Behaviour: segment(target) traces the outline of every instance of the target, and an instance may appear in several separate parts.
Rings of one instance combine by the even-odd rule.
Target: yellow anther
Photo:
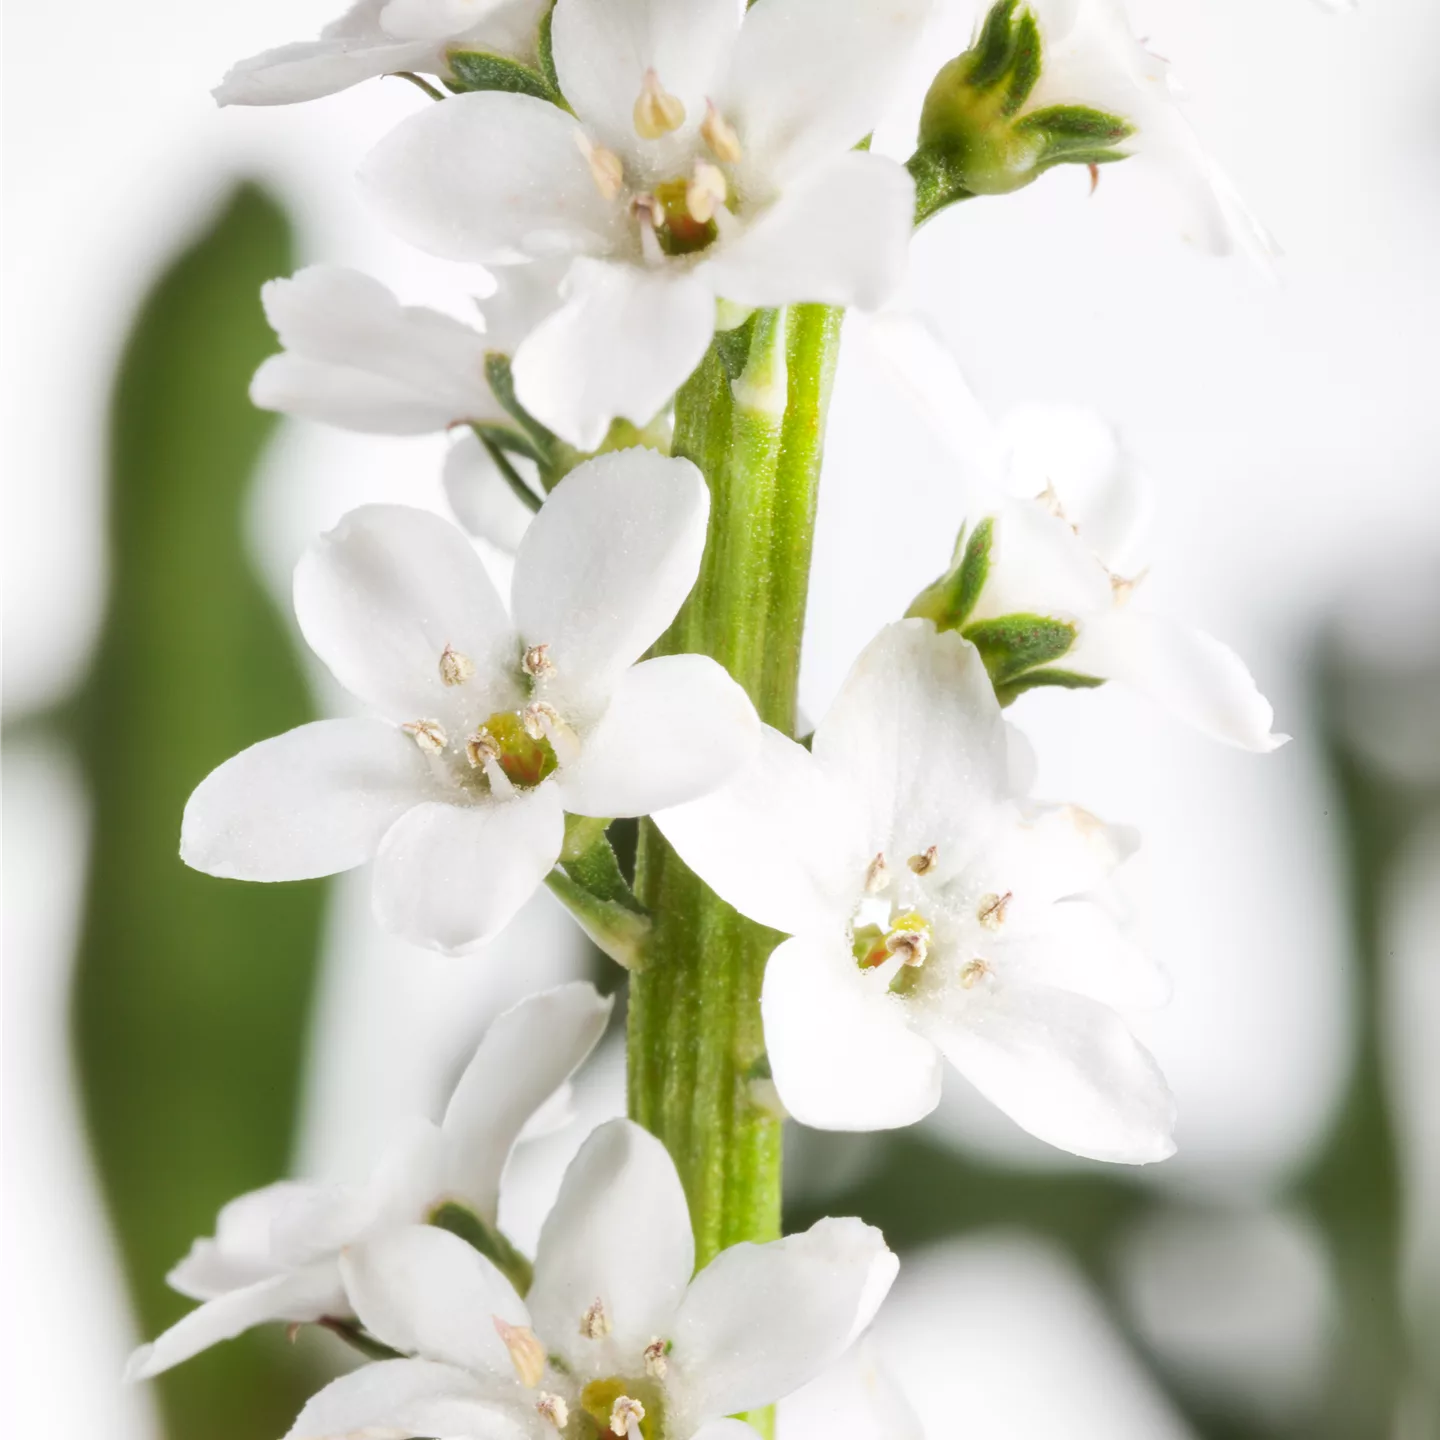
[[[531,1389],[538,1384],[544,1373],[546,1362],[546,1351],[532,1330],[527,1327],[510,1325],[498,1316],[493,1316],[493,1322],[496,1330],[507,1350],[518,1377],[524,1386]]]
[[[614,1435],[623,1437],[631,1434],[645,1418],[646,1411],[640,1401],[622,1394],[615,1400],[610,1417],[610,1429]]]
[[[439,661],[439,672],[443,683],[448,687],[460,686],[476,674],[476,664],[466,655],[457,651],[447,642]]]
[[[596,144],[583,133],[576,131],[576,141],[589,166],[596,187],[606,200],[615,200],[620,193],[624,182],[623,164],[619,156],[607,148]]]
[[[982,898],[977,911],[978,922],[986,929],[997,932],[1002,928],[1005,922],[1009,904],[1013,898],[1013,892],[1007,891],[1002,895],[991,892]]]
[[[569,1423],[569,1408],[563,1397],[549,1392],[541,1392],[536,1402],[536,1409],[541,1416],[548,1421],[559,1431],[564,1431]]]
[[[937,862],[938,850],[936,846],[932,845],[921,854],[911,856],[907,862],[908,867],[916,876],[923,876],[931,872],[935,867]]]
[[[883,853],[877,853],[867,867],[864,887],[867,894],[877,894],[885,890],[890,884],[890,874]]]
[[[990,967],[986,961],[977,958],[966,964],[960,972],[960,983],[966,990],[970,989],[990,972]]]
[[[718,208],[725,203],[728,192],[725,176],[717,166],[705,161],[697,161],[686,189],[686,207],[691,218],[699,224],[707,224],[713,219]]]
[[[553,675],[556,668],[548,654],[550,647],[547,642],[527,647],[522,658],[522,668],[526,674],[534,678],[541,678]]]
[[[656,1379],[665,1379],[668,1367],[667,1355],[670,1343],[657,1337],[647,1345],[643,1353],[646,1376]]]
[[[401,727],[404,732],[410,735],[419,749],[428,755],[439,755],[445,750],[448,740],[446,732],[437,720],[427,719],[405,724]]]
[[[736,165],[742,158],[743,153],[737,133],[712,102],[707,101],[707,113],[701,128],[701,135],[716,158],[723,163]]]
[[[642,84],[642,88],[633,108],[634,127],[638,135],[644,140],[656,140],[676,130],[684,123],[686,112],[682,101],[664,89],[655,70],[651,68],[646,71]]]
[[[611,1326],[607,1311],[601,1299],[597,1297],[583,1314],[580,1323],[580,1334],[585,1338],[593,1340],[602,1339],[610,1334]]]

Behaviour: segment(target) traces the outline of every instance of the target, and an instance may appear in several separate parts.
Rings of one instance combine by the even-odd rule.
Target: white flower
[[[1056,1146],[1099,1159],[1139,1163],[1171,1154],[1172,1101],[1158,1068],[1111,1007],[1153,1004],[1164,994],[1156,974],[1098,905],[1085,898],[1125,856],[1133,841],[1074,807],[1025,807],[1010,799],[1006,727],[978,652],[958,635],[914,619],[887,628],[864,651],[809,751],[767,728],[757,759],[737,780],[704,800],[653,817],[686,862],[741,913],[792,936],[771,955],[762,992],[766,1042],[778,1094],[796,1119],[822,1129],[876,1129],[907,1125],[927,1114],[938,1101],[942,1056],[1025,1129]]]
[[[362,1186],[282,1182],[239,1197],[221,1209],[214,1238],[199,1240],[167,1279],[176,1290],[204,1303],[131,1358],[126,1378],[138,1380],[155,1376],[219,1342],[266,1321],[307,1322],[353,1315],[340,1276],[340,1252],[362,1239],[423,1220],[437,1206],[453,1200],[494,1227],[501,1172],[523,1128],[586,1058],[604,1030],[612,1005],[587,984],[577,982],[533,996],[494,1020],[458,1083],[439,1127],[421,1119]]]
[[[836,1360],[868,1324],[894,1279],[898,1263],[876,1230],[855,1219],[823,1219],[806,1233],[768,1244],[740,1244],[725,1250],[693,1279],[694,1246],[686,1202],[673,1164],[661,1143],[629,1120],[616,1120],[595,1131],[573,1162],[540,1238],[532,1287],[523,1301],[494,1266],[458,1238],[437,1228],[417,1226],[355,1247],[341,1261],[350,1300],[369,1333],[410,1358],[367,1366],[332,1383],[305,1407],[288,1440],[348,1440],[355,1436],[443,1435],[453,1440],[551,1440],[559,1433],[681,1440],[755,1440],[752,1428],[725,1416],[764,1406],[797,1389]]]
[[[422,72],[450,78],[447,51],[452,48],[479,50],[528,62],[533,59],[537,31],[546,0],[358,0],[344,15],[323,30],[318,40],[285,45],[238,62],[212,93],[219,104],[272,105],[307,101],[331,95],[368,79],[400,72]]]
[[[872,308],[884,302],[902,279],[913,215],[913,184],[896,162],[852,149],[873,127],[926,15],[930,0],[765,0],[742,16],[738,0],[559,0],[553,15],[553,56],[572,113],[525,95],[477,92],[430,107],[405,122],[370,154],[361,176],[382,214],[403,238],[444,257],[499,265],[558,254],[574,258],[562,288],[565,304],[518,349],[514,369],[520,402],[555,432],[584,450],[596,448],[614,416],[647,424],[699,362],[714,332],[717,296],[747,307],[811,301]]]
[[[306,640],[345,688],[388,718],[318,721],[249,748],[213,772],[192,795],[184,816],[180,853],[189,865],[215,875],[269,881],[330,875],[375,858],[374,905],[380,924],[393,934],[451,953],[468,952],[498,932],[539,885],[560,855],[565,811],[592,816],[633,816],[699,796],[727,778],[751,755],[759,726],[748,698],[713,659],[688,654],[636,662],[667,627],[694,582],[704,545],[709,492],[689,462],[638,449],[602,456],[575,469],[550,496],[525,535],[515,566],[509,615],[463,533],[435,515],[401,506],[368,506],[352,512],[301,559],[294,582],[295,613]]]
[[[1015,121],[1048,107],[1077,105],[1118,116],[1134,127],[1136,133],[1115,148],[1143,159],[1177,202],[1185,236],[1201,248],[1223,255],[1240,248],[1263,262],[1278,254],[1274,240],[1246,208],[1231,183],[1206,152],[1179,106],[1180,90],[1166,61],[1150,51],[1134,34],[1120,0],[1024,0],[1040,26],[1044,46],[1041,76]]]

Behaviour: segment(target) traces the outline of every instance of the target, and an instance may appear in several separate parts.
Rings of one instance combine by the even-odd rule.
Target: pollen
[[[654,1338],[643,1352],[646,1375],[659,1381],[664,1379],[668,1369],[667,1355],[670,1347],[669,1342],[660,1338]]]
[[[907,862],[908,867],[916,876],[923,876],[931,872],[936,866],[938,854],[937,846],[931,845],[923,853],[911,856]]]
[[[719,206],[723,205],[728,195],[728,186],[723,172],[715,165],[705,161],[697,161],[686,190],[686,205],[690,217],[699,224],[706,225],[712,221]]]
[[[596,144],[581,132],[576,132],[577,143],[589,166],[592,177],[598,190],[606,200],[615,200],[622,190],[624,178],[623,164],[619,156],[605,147]]]
[[[602,1300],[597,1297],[582,1315],[580,1323],[580,1334],[585,1338],[592,1340],[603,1339],[611,1333],[610,1319]]]
[[[642,1402],[627,1395],[621,1395],[615,1400],[610,1417],[610,1431],[617,1436],[628,1436],[638,1431],[639,1423],[644,1420],[646,1412]]]
[[[984,928],[997,933],[1004,925],[1009,905],[1013,898],[1013,892],[1007,891],[1003,895],[991,892],[982,898],[977,911],[977,919]]]
[[[712,102],[707,101],[707,114],[701,126],[701,135],[717,160],[727,164],[736,164],[742,159],[743,153],[737,133]]]
[[[890,884],[890,874],[883,852],[876,854],[867,867],[864,887],[867,894],[877,894],[885,890]]]
[[[556,670],[554,663],[549,659],[549,643],[542,643],[527,647],[521,661],[523,671],[531,677],[537,679],[552,676]]]
[[[684,123],[686,112],[681,100],[664,89],[655,70],[651,68],[646,71],[642,84],[642,88],[633,108],[633,120],[636,133],[644,140],[657,140],[676,130]]]
[[[961,985],[967,990],[971,989],[982,979],[990,973],[990,966],[985,960],[977,958],[965,964],[959,975]]]
[[[405,724],[400,728],[410,736],[421,751],[429,755],[439,755],[444,751],[448,743],[447,733],[438,721],[431,719],[426,719]]]
[[[468,737],[466,744],[466,754],[469,764],[474,768],[483,769],[487,762],[500,760],[503,752],[499,743],[489,731],[483,727]]]
[[[493,1322],[496,1330],[507,1350],[518,1377],[523,1385],[530,1389],[537,1386],[544,1373],[546,1362],[546,1351],[532,1330],[527,1327],[510,1325],[498,1316],[493,1316]]]
[[[444,686],[455,687],[463,684],[476,674],[476,665],[467,655],[455,650],[448,642],[439,659],[439,673]]]
[[[564,1431],[569,1424],[569,1408],[562,1396],[548,1392],[541,1392],[536,1402],[536,1411],[559,1431]]]

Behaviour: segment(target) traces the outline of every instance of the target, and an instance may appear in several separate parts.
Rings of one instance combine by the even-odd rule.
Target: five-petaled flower
[[[339,1257],[347,1246],[420,1221],[447,1201],[462,1205],[483,1224],[494,1228],[502,1170],[523,1128],[586,1058],[604,1030],[612,1005],[587,984],[577,983],[538,993],[494,1020],[457,1085],[439,1127],[420,1118],[362,1185],[280,1182],[237,1198],[221,1209],[214,1238],[199,1240],[167,1279],[176,1290],[204,1303],[131,1358],[127,1378],[144,1379],[161,1373],[213,1345],[267,1321],[308,1322],[353,1316],[342,1282]]]
[[[366,160],[361,177],[383,216],[402,237],[445,258],[502,265],[561,255],[574,257],[561,289],[565,303],[520,346],[515,358],[517,394],[528,410],[571,444],[594,450],[617,415],[644,426],[700,362],[716,328],[716,297],[749,307],[811,301],[872,308],[885,302],[903,279],[913,214],[913,183],[898,163],[853,149],[874,126],[928,11],[929,0],[766,0],[743,15],[736,0],[695,0],[660,6],[641,0],[557,0],[552,27],[554,65],[570,112],[532,96],[491,92],[468,94],[428,108],[400,125]]]
[[[616,1120],[595,1131],[572,1163],[540,1236],[532,1286],[523,1300],[490,1262],[451,1233],[418,1225],[352,1247],[341,1261],[349,1299],[369,1334],[408,1357],[374,1364],[332,1383],[304,1408],[288,1440],[336,1440],[357,1435],[442,1435],[460,1440],[544,1440],[559,1433],[626,1440],[755,1440],[750,1426],[724,1417],[765,1406],[798,1389],[836,1361],[867,1326],[891,1285],[898,1263],[876,1230],[855,1219],[823,1219],[805,1233],[766,1244],[735,1244],[694,1275],[694,1244],[686,1200],[673,1163],[661,1143],[630,1121]]]
[[[760,727],[747,696],[714,660],[691,654],[637,661],[665,630],[694,583],[704,545],[709,491],[691,463],[637,449],[601,456],[575,469],[552,493],[529,528],[517,554],[509,614],[468,539],[446,520],[405,506],[368,506],[352,512],[301,559],[294,580],[295,615],[310,646],[349,691],[388,718],[320,720],[249,748],[210,774],[187,803],[180,842],[183,859],[207,874],[278,882],[334,874],[375,858],[374,907],[383,929],[447,953],[465,953],[500,932],[561,856],[565,812],[601,817],[635,816],[698,797],[730,777],[752,754]]]
[[[1162,979],[1090,895],[1132,848],[1131,837],[1074,808],[1025,805],[1012,798],[1008,731],[978,651],[956,633],[938,633],[928,621],[908,620],[885,629],[863,653],[808,750],[767,728],[754,765],[709,798],[653,817],[686,862],[742,914],[791,935],[770,957],[762,993],[766,1042],[779,1097],[798,1120],[825,1129],[874,1129],[907,1125],[927,1114],[938,1101],[942,1055],[1022,1127],[1056,1146],[1099,1159],[1141,1164],[1172,1154],[1173,1103],[1156,1064],[1112,1007],[1139,1008],[1164,998]]]

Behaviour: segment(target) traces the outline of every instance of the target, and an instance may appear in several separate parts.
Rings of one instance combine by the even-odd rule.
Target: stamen
[[[867,868],[864,887],[867,894],[878,894],[889,886],[891,877],[883,853],[877,853]]]
[[[522,658],[522,668],[527,675],[537,679],[552,676],[557,668],[548,657],[550,647],[547,642],[527,647]]]
[[[411,736],[418,748],[423,752],[430,755],[439,755],[444,751],[448,743],[448,735],[437,720],[427,719],[401,725],[401,729]]]
[[[610,1419],[610,1429],[614,1435],[624,1437],[633,1437],[639,1434],[639,1422],[645,1418],[645,1408],[639,1401],[628,1396],[622,1395],[615,1400]]]
[[[1013,892],[1007,891],[1002,895],[992,892],[983,897],[978,908],[977,917],[983,927],[993,932],[998,932],[1004,925],[1009,904],[1013,898]]]
[[[735,128],[723,117],[713,102],[707,100],[707,113],[701,128],[701,135],[712,152],[721,163],[736,164],[743,158],[743,152]]]
[[[569,1414],[568,1406],[562,1396],[547,1392],[541,1392],[536,1403],[536,1410],[558,1430],[563,1431],[568,1426]]]
[[[532,701],[523,712],[522,719],[525,731],[532,739],[541,740],[562,723],[559,713],[554,706],[544,701]]]
[[[580,1324],[580,1334],[585,1338],[593,1340],[603,1339],[611,1333],[611,1323],[602,1300],[597,1297],[583,1314]]]
[[[724,204],[728,193],[727,183],[724,175],[717,166],[704,161],[697,161],[691,178],[686,189],[686,207],[691,218],[701,225],[708,224],[714,217],[718,208]]]
[[[587,161],[594,181],[603,198],[614,201],[623,189],[623,163],[615,153],[604,147],[596,144],[582,132],[576,131],[577,144]]]
[[[970,989],[990,972],[990,967],[985,960],[977,958],[966,964],[960,972],[960,982],[965,989]]]
[[[642,84],[642,88],[633,108],[633,121],[636,132],[643,140],[657,140],[679,128],[684,122],[686,113],[682,100],[663,89],[655,69],[651,68],[646,71]]]
[[[463,684],[475,675],[476,669],[474,662],[466,655],[457,651],[448,642],[442,652],[439,663],[439,672],[443,683],[448,687],[453,687]]]
[[[670,1347],[669,1342],[660,1338],[654,1338],[643,1352],[646,1375],[658,1380],[664,1380],[668,1367],[667,1354]]]
[[[929,939],[924,933],[916,931],[896,931],[886,937],[886,947],[890,954],[898,956],[904,965],[917,968],[923,966],[928,956]]]
[[[532,1330],[527,1327],[510,1325],[498,1316],[492,1316],[494,1326],[506,1348],[521,1384],[531,1389],[538,1384],[543,1375],[546,1362],[546,1351]]]
[[[910,857],[907,862],[908,867],[916,876],[923,876],[931,872],[935,867],[937,862],[938,850],[933,844],[922,853]]]
[[[498,762],[503,754],[501,745],[489,731],[483,727],[468,737],[466,744],[466,754],[470,765],[474,768],[484,769],[488,762]]]

